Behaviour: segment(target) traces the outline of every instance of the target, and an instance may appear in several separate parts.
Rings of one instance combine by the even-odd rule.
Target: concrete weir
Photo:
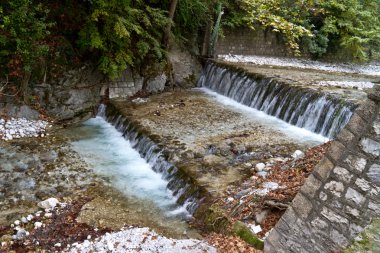
[[[309,190],[324,187],[319,196],[352,196],[354,203],[361,186],[350,186],[352,178],[357,178],[356,182],[361,182],[358,176],[345,177],[349,170],[342,165],[349,157],[337,157],[353,139],[371,157],[367,159],[372,167],[362,170],[370,176],[375,173],[375,184],[378,171],[375,162],[378,157],[378,128],[373,140],[372,135],[358,142],[357,128],[364,116],[353,112],[359,104],[359,112],[366,113],[360,102],[365,98],[365,92],[356,90],[348,92],[337,89],[304,86],[281,78],[252,73],[239,67],[218,62],[207,65],[199,82],[200,88],[188,90],[176,90],[133,100],[111,99],[102,115],[119,130],[132,145],[168,183],[167,188],[173,192],[178,204],[182,206],[210,230],[223,231],[232,225],[222,211],[214,207],[213,202],[216,198],[221,197],[230,185],[239,183],[252,176],[252,165],[277,157],[288,157],[296,150],[304,150],[338,136],[339,142],[334,142],[327,158],[323,160],[319,168],[307,182],[307,190],[304,186],[301,195],[296,197],[293,207],[288,210],[266,241],[265,250],[271,252],[290,252],[293,243],[292,238],[286,231],[300,232],[296,229],[286,229],[285,225],[294,221],[308,225],[309,220],[313,226],[316,217],[324,224],[335,217],[330,206],[315,208],[308,208],[323,203]],[[328,191],[334,182],[350,189],[337,193]],[[339,246],[346,246],[349,238],[361,231],[357,229],[348,236],[344,234]],[[377,203],[374,197],[369,197],[366,205],[373,206]],[[263,248],[262,241],[251,243],[260,248]],[[334,168],[332,180],[325,179]],[[373,112],[379,113],[372,102]],[[339,229],[335,228],[331,233],[339,233]],[[308,240],[308,235],[304,235],[303,240]],[[343,220],[349,220],[349,214]],[[317,215],[313,210],[320,210]],[[316,243],[313,239],[309,244]],[[303,218],[303,211],[307,212]]]

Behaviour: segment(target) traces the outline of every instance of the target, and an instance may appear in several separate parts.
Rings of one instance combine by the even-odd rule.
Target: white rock
[[[255,234],[256,234],[262,231],[262,229],[260,225],[254,226],[256,225],[251,224],[250,227],[251,231]]]
[[[20,221],[18,220],[17,219],[14,223],[16,226],[20,225]]]
[[[52,209],[56,207],[56,205],[60,202],[55,198],[51,198],[47,199],[38,203],[38,207],[45,209],[47,209],[52,208]]]
[[[305,155],[304,152],[300,151],[301,150],[297,150],[293,153],[292,158],[293,156],[294,160],[298,160],[304,158]]]
[[[28,221],[30,221],[34,218],[33,215],[30,214],[26,217]]]
[[[52,213],[46,213],[45,212],[44,217],[48,218],[52,217]]]
[[[42,227],[43,223],[41,222],[35,222],[34,224],[34,228],[37,229],[41,227]]]
[[[257,164],[256,164],[255,168],[257,172],[263,171],[264,167],[265,169],[265,164],[263,163],[259,163]]]
[[[230,197],[228,197],[227,200],[228,204],[229,203],[234,201],[234,198]]]
[[[61,243],[57,243],[53,246],[56,247],[61,247]]]
[[[114,250],[114,244],[111,242],[107,242],[108,251],[109,250],[111,251]]]

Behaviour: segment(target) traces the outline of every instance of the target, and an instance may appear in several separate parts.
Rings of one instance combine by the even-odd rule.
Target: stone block
[[[369,182],[366,180],[362,178],[357,178],[355,182],[355,184],[358,188],[364,192],[365,192],[369,191],[371,187]]]
[[[346,147],[351,147],[351,145],[355,138],[355,135],[351,133],[348,129],[342,129],[338,135],[336,139],[340,141],[342,143],[346,145],[348,146]]]
[[[373,124],[373,131],[378,135],[380,135],[380,118],[378,115],[377,119]]]
[[[325,192],[321,191],[319,195],[319,197],[322,201],[326,201],[328,198],[328,196]]]
[[[360,213],[359,210],[358,210],[355,208],[349,207],[351,206],[346,206],[345,209],[345,213],[355,218],[359,218]]]
[[[365,168],[367,163],[366,159],[360,157],[352,156],[354,155],[349,155],[344,161],[347,166],[348,166],[347,168],[354,172],[357,171],[355,172],[362,173]]]
[[[376,113],[377,111],[377,106],[375,102],[370,100],[367,100],[359,106],[355,111],[355,114],[357,114],[367,121],[370,121]],[[363,128],[366,125],[362,125]]]
[[[325,179],[327,178],[334,167],[334,164],[325,156],[316,167],[315,170],[314,170],[317,175],[323,179]]]
[[[340,232],[334,229],[332,229],[330,233],[330,238],[336,245],[336,250],[338,250],[342,248],[347,248],[345,247],[349,246],[349,241],[342,232]]]
[[[325,207],[323,207],[323,209],[321,213],[326,219],[333,223],[340,224],[344,224],[348,225],[349,223],[349,221],[345,218],[339,215]]]
[[[320,230],[324,230],[328,228],[328,223],[321,218],[319,217],[315,218],[315,219],[311,221],[311,226],[315,229]]]
[[[324,189],[328,191],[334,195],[334,196],[339,197],[341,196],[344,191],[345,187],[344,187],[343,183],[335,181],[331,181],[327,183],[326,183],[324,187]]]
[[[360,114],[354,113],[349,122],[347,125],[347,128],[354,134],[358,136],[360,136],[365,133],[366,127],[368,123],[367,121],[362,118],[362,117],[358,115]]]
[[[376,157],[379,157],[380,155],[380,143],[371,139],[367,138],[363,138],[360,143],[362,147],[363,151]]]
[[[300,193],[299,192],[293,200],[292,205],[292,206],[296,213],[298,213],[300,218],[302,219],[306,219],[308,216],[313,207],[312,203]]]
[[[351,221],[349,228],[349,234],[348,238],[352,238],[351,239],[356,237],[359,233],[361,233],[364,229],[363,227],[352,222]]]
[[[288,224],[290,224],[290,225],[295,223],[297,219],[297,215],[294,211],[292,207],[290,206],[283,215],[280,220],[280,221],[283,220]]]
[[[380,164],[373,164],[369,169],[367,173],[367,175],[374,183],[379,184],[380,184]]]
[[[310,197],[311,198],[313,198],[318,189],[320,188],[322,183],[313,175],[310,175],[307,179],[304,185],[302,186],[301,191],[302,192],[306,195]]]
[[[363,195],[357,191],[351,188],[348,188],[347,193],[345,195],[346,200],[353,203],[357,205],[360,205],[364,203],[365,199]]]
[[[380,217],[380,203],[377,203],[373,201],[369,201],[368,208],[376,213],[377,216]]]
[[[334,141],[330,147],[327,153],[331,157],[333,162],[335,161],[336,162],[340,160],[343,156],[345,151],[346,151],[346,147],[341,143],[338,141]]]
[[[349,171],[342,167],[338,167],[340,166],[336,167],[335,166],[334,170],[333,170],[337,178],[346,183],[348,183],[351,179],[353,176]]]

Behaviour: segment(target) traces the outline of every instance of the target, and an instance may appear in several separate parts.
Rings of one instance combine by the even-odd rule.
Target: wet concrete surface
[[[195,180],[197,184],[203,186],[215,197],[220,196],[227,186],[241,181],[252,175],[252,169],[256,163],[264,162],[273,157],[288,157],[297,149],[303,150],[318,143],[288,136],[277,127],[269,125],[261,119],[248,114],[230,106],[224,105],[202,91],[194,89],[192,90],[177,90],[149,97],[145,103],[136,103],[124,100],[112,100],[111,102],[120,113],[136,124],[140,125],[148,135],[168,153],[169,160],[182,169]]]

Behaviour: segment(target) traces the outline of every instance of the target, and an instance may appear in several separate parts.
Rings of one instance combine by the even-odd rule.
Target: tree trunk
[[[175,12],[177,6],[178,0],[171,0],[169,12],[168,19],[169,17],[169,22],[166,27],[164,33],[163,44],[166,49],[169,47],[169,43],[171,30],[172,25]]]
[[[26,72],[23,77],[22,81],[21,82],[21,91],[23,95],[23,99],[25,104],[28,104],[29,102],[29,94],[30,96],[29,89],[29,82],[31,74],[30,72]]]
[[[207,23],[205,31],[203,43],[202,47],[202,51],[201,55],[207,57],[209,57],[210,54],[209,49],[211,41],[210,42],[211,38],[212,28],[213,24],[213,20],[210,18]]]

